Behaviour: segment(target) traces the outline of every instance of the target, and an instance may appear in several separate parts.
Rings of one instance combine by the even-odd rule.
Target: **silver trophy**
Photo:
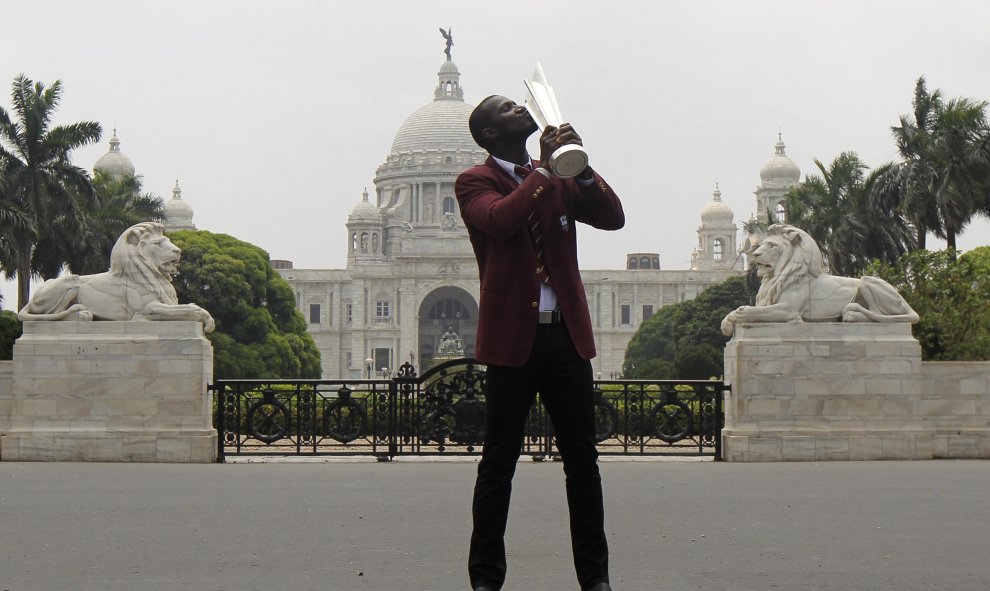
[[[529,93],[524,105],[542,130],[549,125],[558,127],[565,122],[561,115],[553,89],[547,81],[541,66],[538,62],[531,79],[523,81]],[[588,166],[588,155],[580,145],[570,144],[561,147],[554,151],[550,158],[549,167],[555,175],[564,178],[570,178],[578,175]]]

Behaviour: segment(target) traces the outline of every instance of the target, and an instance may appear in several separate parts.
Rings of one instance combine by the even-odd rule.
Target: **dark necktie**
[[[542,282],[552,287],[552,282],[546,264],[543,253],[541,226],[540,221],[535,211],[531,211],[527,219],[527,225],[532,242],[536,253],[537,267],[536,272]],[[524,166],[516,165],[513,172],[523,180],[534,171],[528,166]]]

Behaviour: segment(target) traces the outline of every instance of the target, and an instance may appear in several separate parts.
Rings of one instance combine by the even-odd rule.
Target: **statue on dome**
[[[451,48],[453,44],[452,35],[452,26],[445,30],[441,27],[439,29],[441,34],[446,41],[446,46],[444,52],[447,56],[447,60],[450,61],[451,59]]]

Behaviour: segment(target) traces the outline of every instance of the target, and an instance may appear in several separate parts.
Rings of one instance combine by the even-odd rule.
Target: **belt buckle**
[[[540,310],[538,316],[538,324],[555,324],[562,321],[562,316],[560,310]]]

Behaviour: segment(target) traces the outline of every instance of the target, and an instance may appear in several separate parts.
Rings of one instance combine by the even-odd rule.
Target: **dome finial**
[[[782,133],[778,132],[778,140],[774,147],[774,153],[761,170],[760,175],[764,187],[771,186],[785,186],[789,187],[798,184],[800,179],[800,170],[796,163],[786,155],[785,145],[782,139]]]
[[[463,101],[463,91],[460,86],[460,74],[456,65],[452,62],[451,55],[451,46],[453,45],[452,34],[452,26],[445,31],[441,26],[440,31],[446,41],[446,49],[445,47],[446,61],[442,64],[438,75],[439,79],[439,83],[435,91],[435,101],[442,100],[452,100]]]
[[[179,180],[176,179],[175,186],[173,190],[173,197],[169,202],[165,204],[165,215],[166,219],[165,223],[167,231],[184,230],[196,230],[196,225],[192,222],[194,214],[192,207],[181,198],[181,190],[179,186]]]
[[[446,31],[441,27],[439,30],[446,42],[446,46],[444,52],[446,55],[446,60],[451,62],[451,48],[453,44],[452,35],[452,27],[448,27]]]
[[[715,187],[715,191],[713,192],[713,196],[715,201],[721,201],[721,196],[722,194],[719,187],[719,184],[716,180]]]
[[[120,151],[120,142],[116,133],[117,129],[114,127],[112,136],[109,141],[109,148],[108,152],[98,159],[93,168],[94,172],[101,171],[109,175],[115,179],[119,179],[135,175],[135,168],[133,162]]]

